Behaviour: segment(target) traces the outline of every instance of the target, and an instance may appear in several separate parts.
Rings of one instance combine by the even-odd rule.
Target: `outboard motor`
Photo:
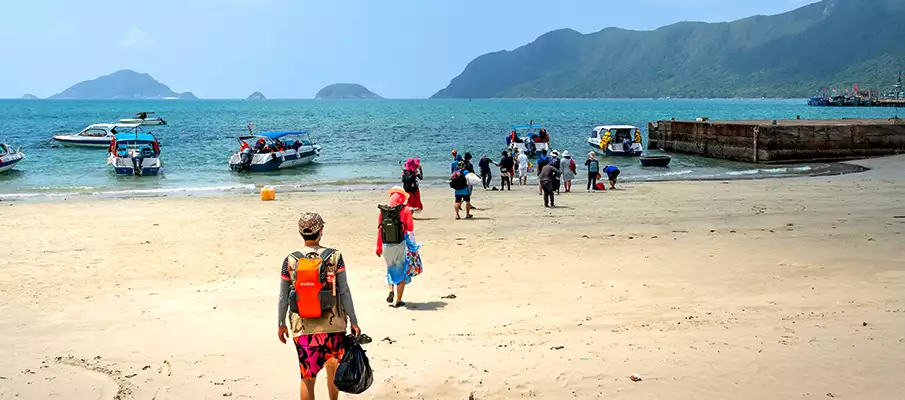
[[[240,158],[240,165],[239,171],[251,169],[250,168],[253,158],[253,152],[251,148],[246,148],[239,153]]]
[[[525,146],[527,154],[527,156],[532,158],[536,156],[537,148],[535,142],[532,140],[529,140],[525,141]]]
[[[144,157],[139,150],[132,156],[133,172],[134,175],[139,176],[142,174],[142,166]]]

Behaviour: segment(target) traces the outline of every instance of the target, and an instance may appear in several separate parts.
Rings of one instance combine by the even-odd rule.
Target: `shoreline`
[[[139,189],[131,188],[119,190],[92,190],[88,188],[82,191],[27,191],[23,193],[0,193],[0,202],[65,201],[76,199],[173,197],[202,197],[244,195],[254,194],[264,186],[273,186],[281,193],[334,192],[363,192],[385,190],[402,183],[392,181],[351,184],[346,180],[341,184],[326,183],[307,186],[277,183],[272,185],[260,184],[230,185],[226,186],[176,187]],[[785,167],[781,164],[750,164],[751,170],[731,171],[715,176],[685,176],[693,174],[691,170],[678,168],[674,171],[667,168],[651,168],[643,171],[670,171],[665,174],[658,175],[622,176],[620,182],[629,183],[645,183],[760,180],[817,177],[862,173],[870,169],[855,163],[862,160],[854,160],[846,162],[814,163],[798,167]],[[435,180],[422,181],[422,187],[432,189],[445,187],[443,183]],[[532,174],[529,178],[529,184],[536,184],[536,176]],[[827,165],[828,168],[815,169],[809,165]],[[499,174],[494,174],[494,186],[498,183]],[[585,181],[577,177],[573,184],[580,184]]]

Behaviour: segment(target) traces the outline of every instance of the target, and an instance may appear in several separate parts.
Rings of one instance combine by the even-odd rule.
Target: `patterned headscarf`
[[[323,228],[325,224],[323,218],[319,214],[310,212],[305,212],[299,219],[298,223],[299,229],[299,233],[303,235],[313,235],[319,233]]]

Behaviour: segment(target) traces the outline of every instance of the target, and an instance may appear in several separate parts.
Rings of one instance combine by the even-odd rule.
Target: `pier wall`
[[[905,120],[897,119],[864,120],[860,119],[844,119],[840,120],[798,120],[772,121],[658,121],[649,123],[649,148],[754,163],[772,163],[818,161],[831,161],[894,154],[905,153]]]

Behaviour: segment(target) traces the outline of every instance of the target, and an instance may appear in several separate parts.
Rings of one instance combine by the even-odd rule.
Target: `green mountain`
[[[346,83],[336,83],[328,86],[320,90],[315,97],[317,99],[382,99],[382,97],[372,92],[363,86],[358,84]]]
[[[260,91],[256,91],[250,95],[245,99],[247,100],[266,100],[266,97]]]
[[[122,70],[91,80],[81,82],[49,98],[54,99],[162,99],[166,98],[189,99],[197,99],[191,92],[179,93],[174,92],[167,86],[159,82],[147,74],[140,73],[130,70]]]
[[[432,98],[491,98],[498,97],[567,98],[684,97],[695,98],[770,97],[808,97],[821,88],[845,88],[859,82],[862,89],[890,90],[905,62],[905,0],[824,0],[786,13],[772,16],[756,16],[725,23],[682,22],[650,31],[635,31],[613,28],[586,35],[567,29],[550,32],[517,49],[486,54],[475,59],[445,88],[436,93]]]

